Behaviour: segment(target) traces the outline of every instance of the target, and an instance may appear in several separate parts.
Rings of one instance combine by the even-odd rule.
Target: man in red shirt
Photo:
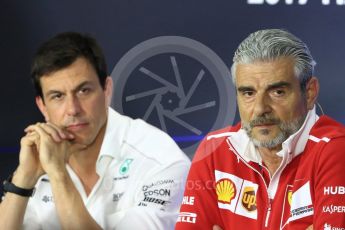
[[[277,29],[259,30],[249,35],[239,46],[234,56],[231,71],[237,94],[237,99],[241,123],[208,134],[198,148],[189,173],[182,205],[176,226],[177,230],[192,229],[291,229],[345,229],[345,178],[343,174],[345,167],[345,126],[324,115],[319,117],[314,110],[319,90],[318,80],[313,75],[315,63],[306,44],[287,31]]]

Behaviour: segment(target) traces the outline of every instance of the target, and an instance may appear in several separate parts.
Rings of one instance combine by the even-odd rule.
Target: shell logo
[[[233,182],[229,179],[221,179],[223,180],[219,180],[216,185],[216,191],[218,199],[218,201],[223,203],[230,204],[232,200],[235,197],[236,193],[236,188]]]

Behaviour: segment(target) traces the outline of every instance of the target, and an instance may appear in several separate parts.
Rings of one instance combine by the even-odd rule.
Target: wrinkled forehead
[[[262,84],[272,84],[276,82],[287,81],[285,82],[295,81],[299,80],[297,79],[294,67],[294,62],[292,58],[281,58],[271,61],[258,61],[250,63],[243,64],[241,63],[236,65],[236,80],[235,84],[237,88],[240,85],[247,84],[255,82]]]

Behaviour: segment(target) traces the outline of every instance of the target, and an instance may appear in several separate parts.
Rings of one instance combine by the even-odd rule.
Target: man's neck
[[[83,185],[86,194],[89,195],[91,192],[94,186],[97,182],[99,178],[99,176],[96,171],[96,164],[100,151],[103,141],[105,133],[105,125],[100,131],[96,138],[94,142],[90,144],[87,148],[77,152],[73,153],[70,158],[68,163],[74,172],[78,177]]]
[[[276,172],[280,165],[282,160],[282,157],[280,157],[276,154],[281,150],[281,147],[277,148],[271,149],[260,147],[257,148],[260,155],[264,164],[265,164],[269,171],[271,176]]]
[[[78,174],[78,173],[83,174],[89,174],[96,173],[96,164],[104,138],[106,125],[103,126],[94,141],[86,148],[76,152],[72,154],[68,162],[72,169]]]

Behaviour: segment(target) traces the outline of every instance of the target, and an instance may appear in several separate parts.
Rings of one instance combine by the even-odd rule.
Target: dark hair
[[[76,32],[66,32],[58,34],[41,45],[35,54],[31,69],[31,76],[36,92],[36,96],[40,96],[43,98],[41,85],[40,82],[40,78],[45,75],[55,72],[71,65],[77,58],[82,57],[89,61],[94,68],[98,76],[101,85],[104,89],[107,75],[107,67],[103,53],[96,40],[88,35],[83,35]]]

